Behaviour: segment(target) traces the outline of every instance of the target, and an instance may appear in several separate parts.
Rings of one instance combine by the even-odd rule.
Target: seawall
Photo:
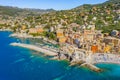
[[[56,56],[57,54],[58,53],[54,52],[44,49],[44,48],[33,45],[20,43],[12,43],[9,45],[22,47],[26,48],[40,52],[44,53],[45,55],[52,56]]]

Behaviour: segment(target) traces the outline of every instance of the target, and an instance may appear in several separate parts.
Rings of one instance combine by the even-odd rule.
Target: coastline
[[[89,68],[87,68],[87,70],[86,70],[86,67],[79,67],[79,66],[76,66],[77,67],[77,70],[79,72],[82,69],[83,70],[85,69],[86,70],[86,74],[90,72],[87,72],[87,71],[89,71],[97,74],[101,74],[101,73],[107,72],[107,70],[102,72],[100,72],[100,73],[98,72],[97,73],[95,71],[88,70]],[[101,69],[105,70],[106,69],[107,69],[106,66],[103,66]],[[58,67],[58,66],[56,66],[56,65],[52,64],[51,65],[54,65],[55,67]],[[39,62],[38,65],[42,65]],[[49,64],[45,66],[48,66],[47,68],[49,67]],[[58,60],[57,63],[60,63]],[[69,71],[73,71],[73,67],[72,70]],[[69,64],[67,65],[68,68]],[[63,66],[59,68],[62,68]],[[99,69],[101,66],[99,66]],[[117,67],[114,67],[113,69]],[[113,72],[116,72],[116,71],[113,71]],[[107,65],[108,67],[109,65]],[[39,71],[40,69],[38,69]],[[64,62],[62,63],[63,64]],[[15,64],[18,65],[18,64]],[[51,68],[48,68],[51,69]],[[110,73],[113,74],[113,73]],[[11,46],[12,47],[12,46]],[[15,47],[14,48],[15,48]],[[20,49],[21,50],[21,49]],[[25,54],[26,54],[26,53]],[[10,54],[11,55],[11,54]],[[34,58],[33,58],[34,59]],[[55,60],[56,61],[56,60]],[[99,64],[99,63],[98,63]],[[104,64],[103,64],[104,65]],[[95,66],[96,66],[96,65]],[[43,66],[44,67],[44,66]],[[98,66],[97,66],[98,67]],[[35,68],[36,68],[36,67]],[[17,68],[18,69],[18,68]],[[20,69],[21,69],[21,68]],[[75,68],[76,69],[76,68]],[[54,70],[54,69],[53,69]],[[109,70],[110,71],[110,70]],[[112,72],[112,71],[111,71]],[[83,73],[82,73],[83,74]],[[40,75],[40,74],[39,74]],[[89,75],[90,75],[90,74]]]
[[[40,52],[42,52],[46,55],[51,56],[56,56],[57,54],[57,53],[43,48],[42,47],[38,47],[34,45],[27,44],[17,43],[12,43],[9,45],[15,46],[27,48],[33,50]]]
[[[96,64],[103,63],[116,64],[120,64],[120,60],[119,58],[119,62],[111,61],[106,62],[108,61],[104,61],[104,59],[100,60],[96,60],[97,57],[97,59],[101,59],[101,56],[97,56],[99,55],[103,55],[103,53],[98,53],[94,54],[91,56],[92,60],[90,59],[87,60],[88,56],[87,57],[84,61],[86,62],[83,63],[78,65],[85,67],[86,67],[94,71],[99,72],[103,70],[98,67],[94,65]],[[49,48],[47,49],[43,47],[38,46],[29,44],[17,43],[12,43],[9,45],[15,46],[27,48],[33,50],[44,53],[46,55],[55,57],[56,55],[57,57],[57,58],[54,59],[56,60],[60,60],[58,58],[58,52],[57,51],[55,52],[50,50]],[[42,38],[41,36],[35,37],[25,34],[22,34],[14,33],[12,34],[8,37],[12,37],[25,38]],[[48,38],[43,38],[44,41],[51,43],[55,44],[54,43],[54,42],[50,40],[46,39]],[[79,63],[76,63],[80,61],[75,61],[75,64],[71,63],[74,65],[77,65]],[[118,55],[115,54],[112,54],[112,56],[114,55],[115,56],[120,56],[120,55],[116,54]],[[111,55],[111,54],[109,55],[110,57]],[[106,54],[108,54],[107,52]]]
[[[116,64],[120,64],[120,58],[119,56],[119,59],[117,58],[114,59],[119,60],[119,62],[117,62],[113,59],[108,62],[106,61],[102,58],[100,57],[104,55],[101,53],[98,54],[97,52],[96,54],[91,56],[92,58],[92,63],[86,61],[91,61],[91,59],[87,60],[85,61],[87,62],[82,62],[84,63],[80,64],[80,66],[89,68],[90,69],[94,71],[99,72],[103,70],[98,67],[94,65],[96,64],[103,63]],[[44,53],[44,54],[49,56],[53,56],[54,60],[58,60],[58,57],[54,57],[58,55],[57,51],[53,51],[46,49],[48,48],[33,45],[29,44],[18,43],[15,42],[10,44],[12,46],[16,46],[26,48],[40,52]],[[107,55],[103,54],[106,56],[106,55],[110,56],[110,57],[114,55],[116,57],[120,55],[112,54],[105,54]],[[77,62],[79,61],[75,62],[76,63],[72,62],[71,64],[74,64],[70,66],[77,65],[78,63]],[[99,60],[100,58],[102,60]],[[97,58],[98,60],[96,60]]]

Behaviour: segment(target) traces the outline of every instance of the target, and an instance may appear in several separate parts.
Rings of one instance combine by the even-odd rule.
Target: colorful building
[[[104,53],[110,53],[111,47],[108,45],[106,45],[104,49]]]
[[[98,51],[98,46],[96,45],[92,45],[91,48],[92,53],[97,53]]]
[[[67,39],[66,37],[59,37],[58,40],[59,43],[65,43]]]
[[[37,33],[41,33],[44,32],[43,28],[37,28]]]
[[[30,28],[29,30],[29,34],[33,34],[37,33],[37,29],[35,28]]]
[[[64,30],[59,29],[61,30],[57,30],[56,33],[57,38],[62,37],[64,36],[63,31]]]
[[[41,33],[44,32],[43,28],[30,28],[29,31],[30,35],[31,34]]]
[[[25,30],[26,28],[26,26],[24,24],[22,27],[22,30]]]

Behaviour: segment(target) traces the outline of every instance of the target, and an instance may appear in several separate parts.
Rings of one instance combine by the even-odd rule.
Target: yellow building
[[[59,37],[58,39],[59,43],[65,43],[67,39],[66,37]]]
[[[63,31],[64,30],[57,30],[56,33],[57,38],[62,37],[64,36]]]
[[[104,49],[104,53],[109,53],[111,49],[112,48],[108,45],[106,45]]]
[[[26,26],[24,24],[22,27],[22,30],[25,30],[26,28]]]

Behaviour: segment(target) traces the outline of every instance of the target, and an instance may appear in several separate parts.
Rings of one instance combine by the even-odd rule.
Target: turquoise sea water
[[[49,58],[44,56],[43,53],[38,53],[38,52],[23,48],[10,46],[9,44],[12,42],[15,42],[22,41],[15,38],[12,38],[8,37],[11,32],[0,32],[0,80],[120,80],[120,65],[112,64],[97,64],[96,66],[100,67],[100,68],[104,69],[104,71],[99,73],[94,72],[88,69],[79,67],[78,66],[70,67],[68,62],[66,61],[61,61],[49,60]],[[30,43],[30,42],[24,39],[22,39],[23,42]]]

